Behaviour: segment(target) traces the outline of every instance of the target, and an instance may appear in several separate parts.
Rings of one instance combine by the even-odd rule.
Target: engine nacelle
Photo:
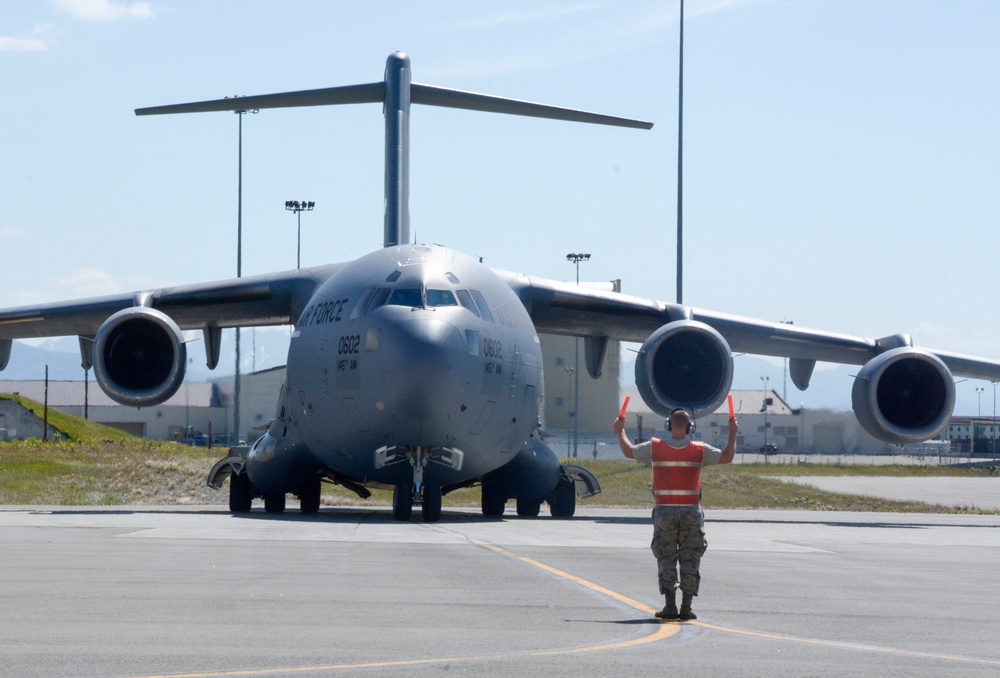
[[[698,415],[712,412],[720,406],[730,391],[733,377],[733,363],[730,347],[721,334],[706,324],[691,320],[678,320],[662,326],[646,339],[639,351],[635,364],[636,385],[645,403],[655,412],[665,417],[675,408],[684,407]]]
[[[852,402],[855,415],[865,430],[874,437],[887,443],[902,444],[919,442],[932,438],[947,425],[955,404],[955,386],[951,372],[938,357],[929,352],[910,347],[900,347],[886,352],[866,363],[856,378],[852,390]]]
[[[183,335],[174,320],[158,310],[140,306],[122,310],[105,321],[96,334],[94,349],[94,370],[96,379],[106,394],[120,404],[138,407],[156,405],[169,399],[178,389],[184,378],[187,360]]]

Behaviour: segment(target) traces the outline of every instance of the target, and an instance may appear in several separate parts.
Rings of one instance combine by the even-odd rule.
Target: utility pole
[[[49,367],[46,363],[45,370],[44,395],[43,420],[43,442],[48,442],[48,399],[49,377]]]

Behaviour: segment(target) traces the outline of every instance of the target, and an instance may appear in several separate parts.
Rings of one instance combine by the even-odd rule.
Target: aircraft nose
[[[401,413],[420,418],[434,417],[446,413],[462,390],[464,383],[462,368],[466,351],[465,342],[458,329],[449,323],[426,317],[417,317],[395,325],[387,338],[383,332],[383,351],[382,359],[384,382],[390,390],[386,397]]]

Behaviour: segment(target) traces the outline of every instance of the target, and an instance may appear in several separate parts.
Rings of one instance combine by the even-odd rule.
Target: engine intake
[[[662,326],[646,339],[639,351],[635,365],[636,384],[645,403],[655,412],[665,417],[676,407],[686,407],[697,415],[712,412],[721,405],[731,387],[733,376],[733,362],[729,345],[716,330],[701,322],[690,320],[678,320]]]
[[[910,347],[901,347],[887,351],[865,364],[855,380],[852,390],[852,402],[855,415],[865,430],[874,437],[887,443],[902,444],[920,442],[935,436],[946,426],[955,405],[955,387],[951,372],[943,362],[932,353]]]
[[[176,392],[183,381],[187,362],[184,340],[180,330],[171,318],[157,310],[145,307],[133,307],[118,312],[105,321],[96,334],[94,349],[94,369],[96,379],[106,394],[120,404],[137,407],[154,405],[164,402]]]

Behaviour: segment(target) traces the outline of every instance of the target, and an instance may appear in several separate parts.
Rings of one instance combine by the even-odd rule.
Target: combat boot
[[[682,605],[678,617],[681,620],[688,621],[697,619],[697,617],[692,610],[693,595],[684,591],[682,598]]]
[[[666,604],[663,609],[655,613],[655,618],[666,620],[675,620],[679,618],[679,614],[673,594],[668,594],[666,597]]]

